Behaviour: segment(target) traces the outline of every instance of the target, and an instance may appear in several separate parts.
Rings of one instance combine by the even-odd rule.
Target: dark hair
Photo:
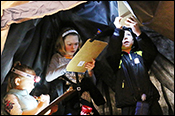
[[[7,90],[8,92],[11,88],[12,89],[16,87],[15,80],[17,77],[21,78],[23,77],[15,73],[10,70],[9,74],[7,75],[8,81]],[[30,67],[24,64],[22,64],[18,61],[16,61],[13,66],[13,68],[17,69],[21,71],[26,72],[31,74],[36,75],[35,71]]]
[[[73,32],[66,34],[63,38],[62,36],[64,32],[65,34],[65,32],[70,30],[74,30],[77,31],[75,29],[71,27],[66,27],[68,28],[64,28],[59,35],[59,36],[56,42],[55,47],[56,51],[58,52],[63,56],[66,54],[64,40],[66,37],[66,36],[71,35],[77,35],[79,40],[79,49],[81,47],[82,43],[82,41],[80,35],[77,33]]]

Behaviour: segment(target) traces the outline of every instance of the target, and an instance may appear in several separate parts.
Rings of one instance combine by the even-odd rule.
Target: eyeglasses
[[[14,68],[13,67],[11,71],[15,73],[16,74],[18,74],[22,76],[27,78],[35,80],[33,81],[37,83],[42,79],[38,76],[36,74],[35,76],[24,72]]]

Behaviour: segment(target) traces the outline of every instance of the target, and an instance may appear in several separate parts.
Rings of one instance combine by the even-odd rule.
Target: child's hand
[[[130,26],[126,26],[126,27],[130,27],[134,33],[135,33],[138,37],[141,33],[138,23],[134,18],[135,17],[129,17],[131,18],[126,18],[128,19],[124,22]]]
[[[120,24],[122,17],[116,17],[114,21],[114,26],[115,24],[116,28],[122,29],[122,25]]]
[[[38,99],[39,103],[38,106],[42,108],[44,108],[49,105],[50,101],[50,97],[47,93],[47,95],[42,95],[44,94],[40,95],[39,100]]]
[[[89,71],[91,71],[95,66],[95,61],[96,60],[92,59],[92,62],[88,62],[85,64],[85,68]]]
[[[48,102],[49,104],[50,100],[50,97],[47,93],[46,95],[42,94],[40,96],[40,101],[43,102]]]

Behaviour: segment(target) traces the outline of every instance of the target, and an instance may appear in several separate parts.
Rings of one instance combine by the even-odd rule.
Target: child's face
[[[67,53],[66,52],[66,56],[68,56],[72,57],[77,50],[79,46],[79,40],[77,35],[68,35],[65,39],[64,41],[65,45],[65,49]]]
[[[17,89],[21,89],[22,90],[26,89],[28,92],[29,93],[33,90],[34,86],[34,81],[35,80],[31,79],[25,77],[21,77],[23,78],[20,78],[19,85],[18,84]]]
[[[122,41],[122,50],[131,49],[132,46],[134,42],[133,39],[132,34],[128,31],[125,30],[124,37]]]

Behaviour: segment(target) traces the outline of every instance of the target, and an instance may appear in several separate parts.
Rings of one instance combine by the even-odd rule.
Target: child
[[[122,27],[120,23],[122,17],[116,17],[114,23],[114,24],[116,28],[114,33],[110,40],[107,55],[107,60],[112,69],[115,74],[116,80],[114,87],[115,85],[115,90],[116,106],[120,108],[122,108],[122,115],[134,115],[136,110],[136,105],[137,101],[143,101],[147,103],[149,103],[149,110],[148,114],[153,115],[162,115],[162,111],[160,106],[158,102],[160,96],[158,91],[151,81],[148,72],[158,52],[156,47],[151,40],[145,33],[141,31],[138,24],[133,17],[128,18],[125,22],[129,25],[126,27]]]
[[[32,95],[31,97],[30,93],[34,87],[34,82],[38,82],[40,79],[40,77],[36,76],[36,75],[35,71],[31,68],[23,64],[23,66],[20,62],[16,62],[11,70],[8,75],[8,80],[7,93],[3,99],[4,114],[17,115],[34,115],[38,113],[42,110],[47,106],[49,105],[50,100],[50,96],[48,95],[43,95],[43,94],[38,98],[41,100],[36,100]],[[49,111],[45,114],[47,114],[51,111]]]
[[[51,100],[52,100],[61,95],[71,86],[76,87],[77,83],[76,79],[76,75],[74,72],[70,72],[66,71],[66,67],[67,65],[71,60],[75,54],[79,49],[81,46],[82,41],[79,34],[75,29],[67,27],[60,34],[56,44],[55,50],[58,52],[53,55],[48,68],[46,77],[46,81],[51,83],[51,88],[50,92]],[[78,78],[80,83],[81,91],[80,90],[81,95],[86,93],[89,92],[91,97],[94,101],[96,105],[101,105],[105,103],[105,101],[102,95],[95,85],[95,77],[93,73],[93,69],[95,65],[95,61],[93,58],[92,61],[85,64],[85,68],[87,68],[87,69],[86,73],[78,73]],[[79,115],[80,113],[81,112],[77,112],[79,108],[77,107],[77,103],[79,99],[74,97],[74,98],[68,101],[67,101],[65,106],[60,106],[58,110],[61,110],[61,107],[63,112],[61,113],[61,111],[58,113],[67,115],[66,114],[70,113],[75,115]],[[88,96],[90,95],[86,94],[86,101],[91,102],[91,101]],[[64,107],[69,107],[67,108],[63,109],[65,108]],[[81,101],[83,100],[82,98]],[[94,107],[93,110],[94,112]]]

